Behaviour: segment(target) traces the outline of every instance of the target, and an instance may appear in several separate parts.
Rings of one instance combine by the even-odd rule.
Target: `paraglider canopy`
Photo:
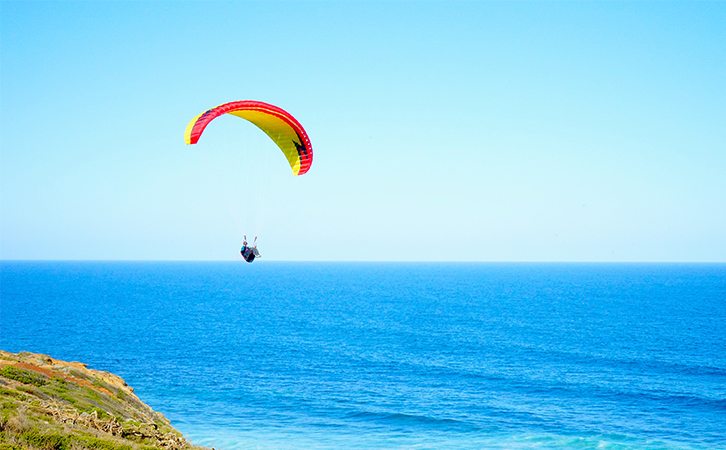
[[[185,131],[185,144],[196,144],[205,128],[212,120],[223,114],[230,114],[250,121],[267,134],[278,146],[286,156],[294,175],[302,175],[308,171],[312,163],[313,153],[310,141],[302,126],[294,117],[282,109],[266,103],[254,101],[237,101],[223,104],[208,110],[194,118],[188,125]]]

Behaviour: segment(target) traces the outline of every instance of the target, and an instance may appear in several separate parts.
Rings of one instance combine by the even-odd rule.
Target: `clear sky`
[[[264,225],[259,230],[261,252],[266,260],[522,261],[726,261],[726,2],[161,2],[0,1],[0,259],[235,260],[241,241],[240,221],[264,197]],[[259,100],[285,108],[303,124],[312,142],[315,158],[309,174],[293,178],[281,152],[254,126],[230,115],[211,123],[197,146],[184,146],[183,133],[188,121],[208,108],[234,100]],[[279,158],[262,170],[248,158],[257,151]],[[230,151],[243,156],[236,164],[225,159]]]

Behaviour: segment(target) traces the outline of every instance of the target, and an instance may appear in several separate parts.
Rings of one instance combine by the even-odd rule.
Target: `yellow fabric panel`
[[[191,133],[193,128],[197,121],[204,113],[202,113],[197,116],[191,120],[185,130],[185,144],[189,145],[191,142]]]
[[[283,120],[266,112],[257,110],[242,110],[238,111],[233,111],[228,113],[250,121],[263,131],[278,145],[285,155],[293,171],[293,175],[297,175],[300,169],[300,160],[298,152],[294,142],[302,144],[295,130],[287,123]],[[191,127],[187,130],[191,133]]]

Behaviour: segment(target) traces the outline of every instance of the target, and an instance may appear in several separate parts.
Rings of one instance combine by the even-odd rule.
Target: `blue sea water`
[[[31,351],[88,363],[89,367],[122,375],[142,400],[165,415],[196,444],[226,449],[726,449],[726,264],[527,264],[339,263],[67,262],[0,262],[0,348],[10,352]]]

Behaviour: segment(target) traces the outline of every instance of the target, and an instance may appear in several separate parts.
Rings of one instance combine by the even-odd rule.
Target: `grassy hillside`
[[[95,449],[109,450],[196,449],[170,423],[162,414],[154,411],[137,397],[123,379],[110,373],[88,369],[84,363],[62,361],[43,355],[24,352],[17,354],[0,351],[0,450],[72,450]]]

